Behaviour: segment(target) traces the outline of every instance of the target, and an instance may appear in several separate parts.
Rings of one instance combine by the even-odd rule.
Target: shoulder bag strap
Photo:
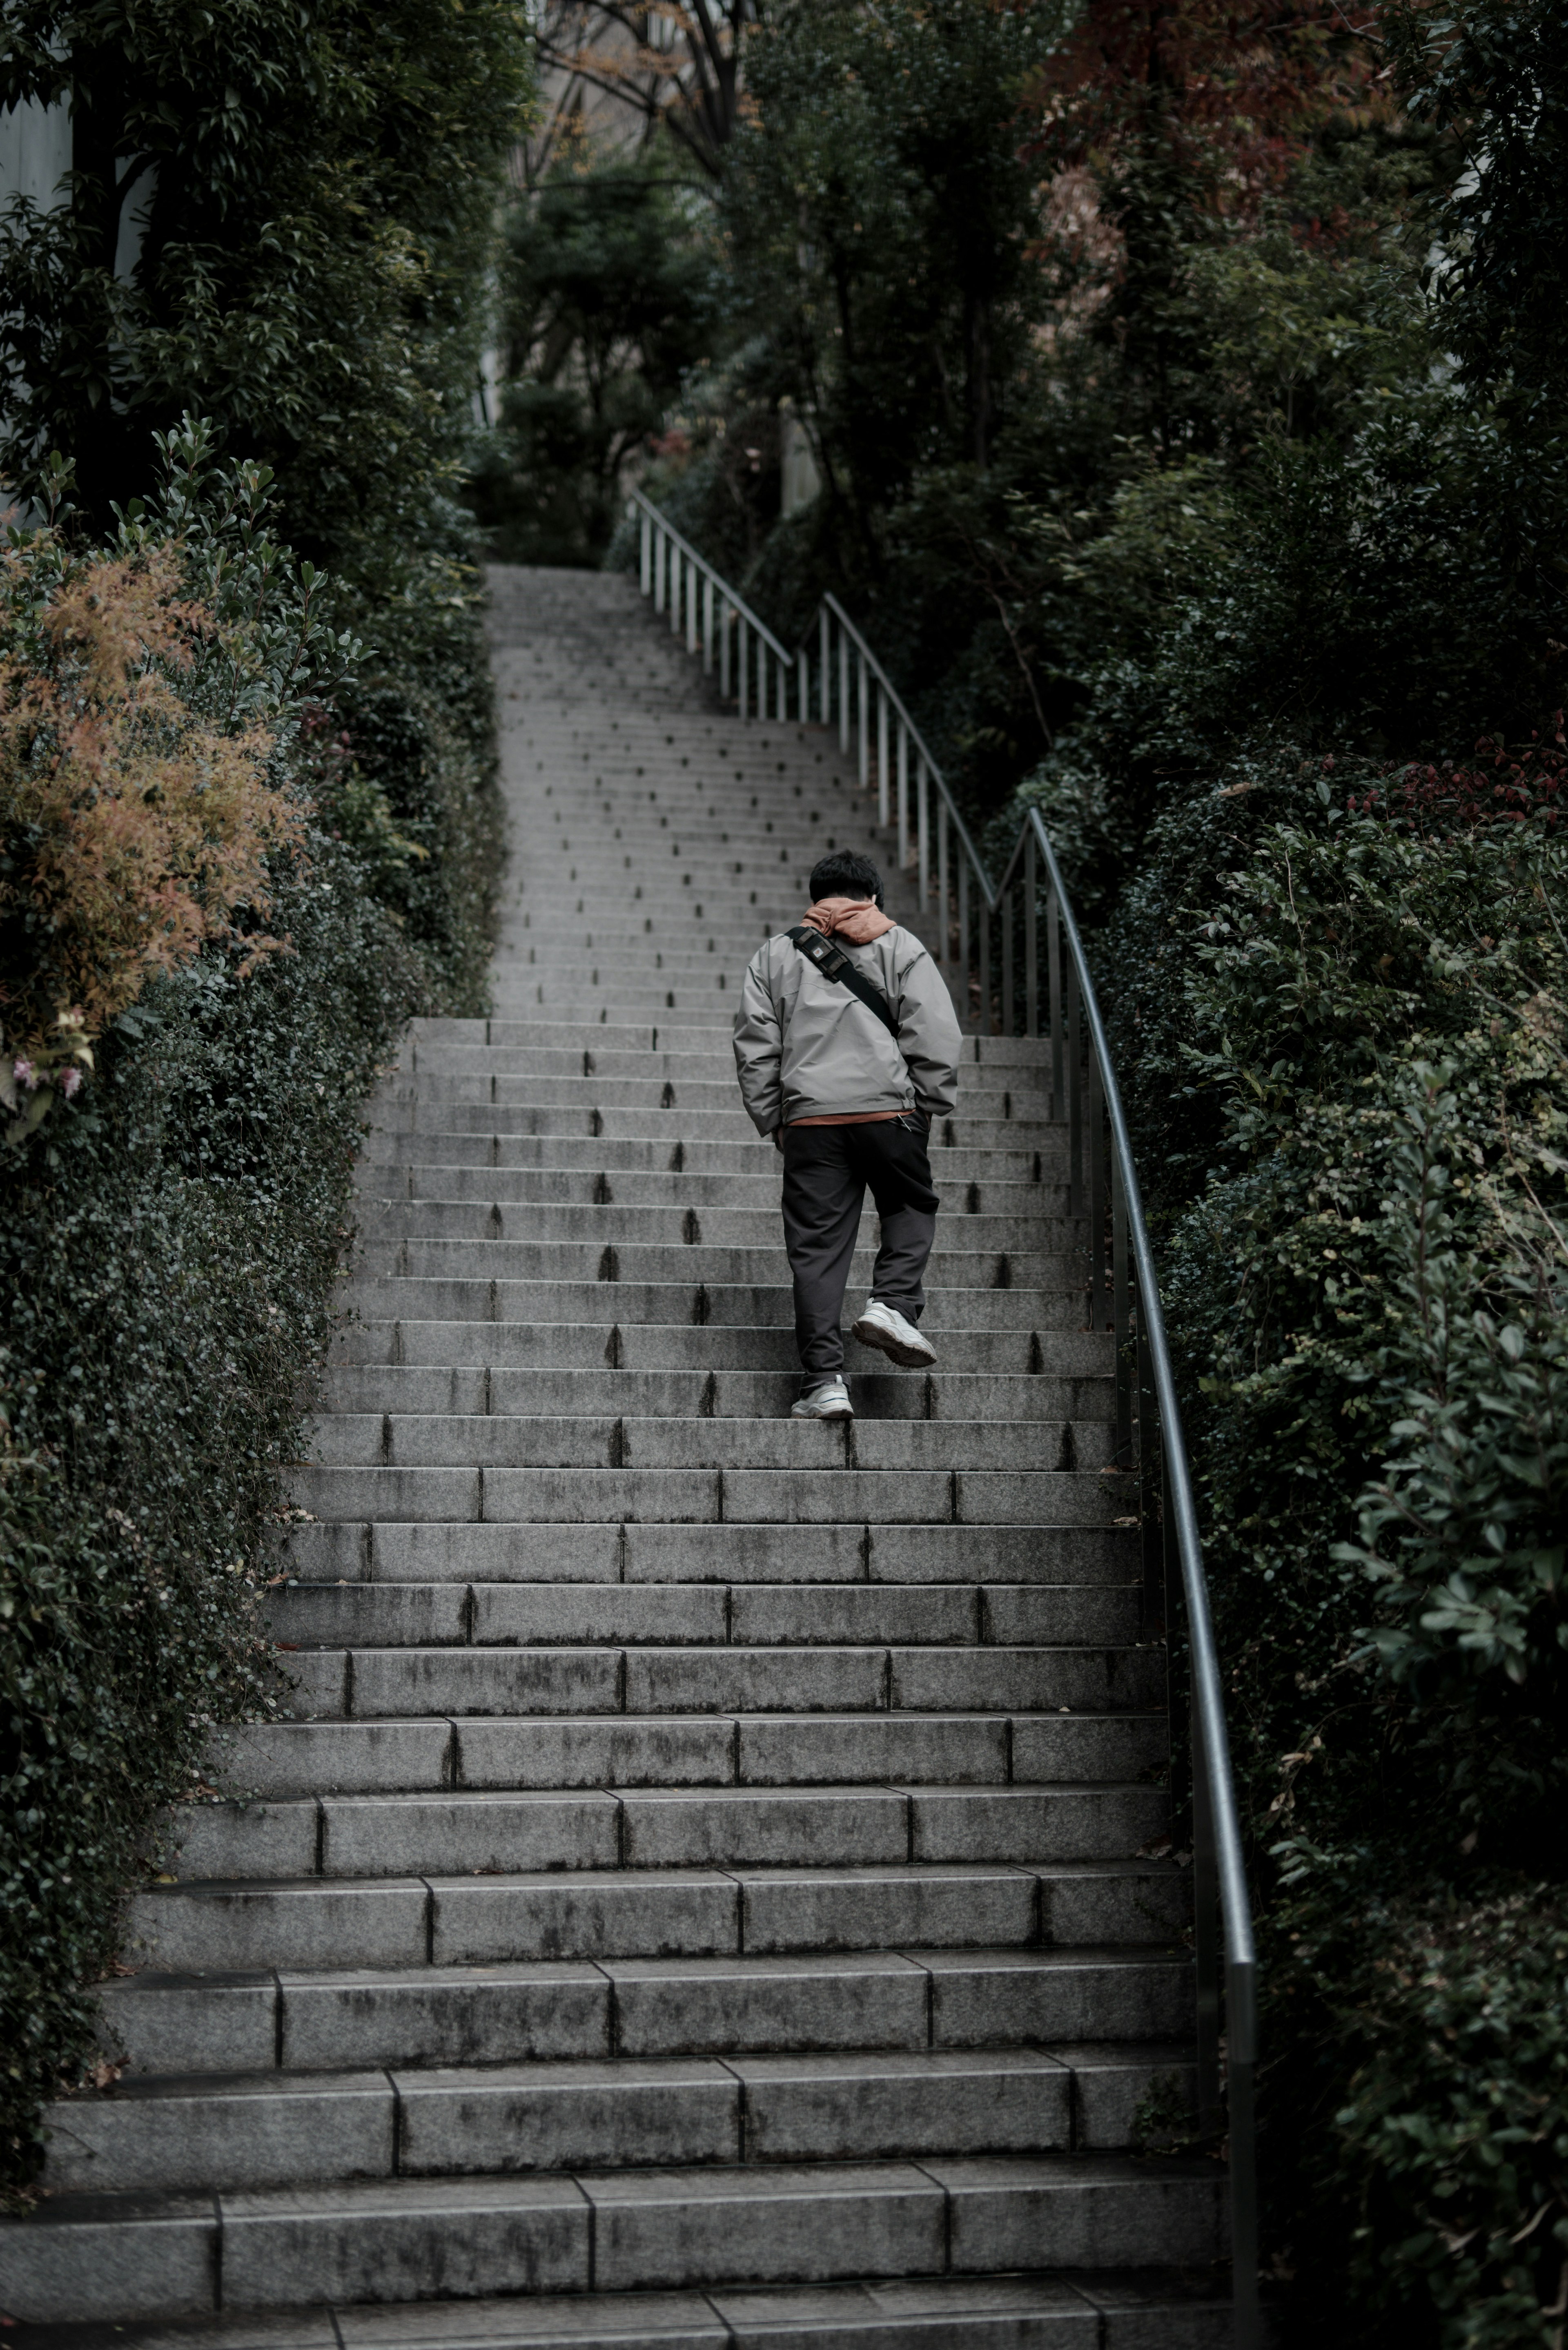
[[[899,1032],[898,1022],[881,990],[862,972],[838,945],[808,925],[798,925],[786,933],[797,950],[816,967],[825,978],[841,984],[882,1022],[897,1041]]]

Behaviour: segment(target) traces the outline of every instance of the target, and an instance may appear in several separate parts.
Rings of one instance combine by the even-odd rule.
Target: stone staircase
[[[1137,1552],[1109,1465],[1110,1340],[1083,1330],[1081,1270],[1035,1043],[967,1037],[959,1111],[932,1138],[943,1202],[927,1315],[940,1366],[905,1374],[850,1344],[854,1425],[799,1424],[775,1156],[740,1110],[728,1036],[746,955],[802,908],[810,863],[835,843],[891,856],[828,733],[716,711],[698,673],[619,578],[514,570],[495,575],[493,629],[514,838],[490,1020],[419,1022],[379,1097],[360,1174],[359,1245],[275,1607],[297,1718],[228,1734],[218,1764],[237,1796],[183,1814],[176,1859],[131,1905],[127,1975],[105,1985],[106,2030],[124,2075],[56,2108],[45,2202],[0,2230],[0,2309],[32,2325],[313,2350],[457,2343],[827,2350],[1208,2350],[1229,2338],[1219,2166],[1139,2155],[1139,2107],[1179,2112],[1190,2096],[1192,1998],[1185,1878],[1163,1849],[1164,1655],[1138,1642]]]

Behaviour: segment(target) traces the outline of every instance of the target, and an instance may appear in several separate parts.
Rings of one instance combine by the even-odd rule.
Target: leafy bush
[[[277,1470],[292,1457],[330,1325],[364,1098],[409,1013],[475,1001],[493,870],[493,794],[472,742],[484,729],[473,692],[377,683],[360,648],[317,617],[333,590],[266,536],[260,468],[212,469],[202,428],[167,438],[168,494],[99,553],[70,554],[52,532],[11,533],[6,577],[14,615],[0,800],[12,1002],[52,1005],[57,986],[74,985],[100,1029],[92,1076],[60,1095],[53,1117],[0,1154],[0,1892],[8,1923],[0,1976],[0,2171],[17,2189],[36,2160],[39,2101],[93,2056],[91,1981],[113,1960],[121,1890],[149,1861],[161,1807],[202,1794],[201,1756],[211,1722],[268,1711],[278,1698],[254,1605],[278,1512]],[[76,779],[91,757],[119,865],[109,913],[49,849],[95,802]],[[178,833],[184,762],[198,758],[235,789]],[[169,787],[145,816],[148,785]]]
[[[1568,861],[1555,811],[1562,754],[1552,741],[1511,757],[1407,770],[1282,755],[1246,761],[1220,789],[1170,794],[1102,938],[1120,1064],[1156,1194],[1168,1315],[1181,1354],[1236,1758],[1254,1828],[1264,1948],[1267,2156],[1277,2259],[1293,2272],[1303,2340],[1352,2303],[1379,2342],[1395,2310],[1411,2342],[1550,2342],[1557,2270],[1527,2262],[1505,2277],[1490,2253],[1453,2291],[1450,2237],[1411,2218],[1449,2193],[1440,2154],[1393,2175],[1389,2132],[1354,2104],[1357,2069],[1377,2054],[1380,2101],[1403,2114],[1407,2139],[1469,2132],[1484,2166],[1487,2095],[1420,2040],[1418,1975],[1384,1962],[1398,1935],[1448,1934],[1452,1918],[1514,1902],[1560,1902],[1568,1854],[1563,1828],[1564,1350],[1568,1346],[1568,944],[1559,922]],[[1526,2022],[1543,1979],[1512,1966],[1505,1936],[1488,1981],[1544,2048],[1548,2021]],[[1494,2178],[1498,2214],[1523,2173]]]

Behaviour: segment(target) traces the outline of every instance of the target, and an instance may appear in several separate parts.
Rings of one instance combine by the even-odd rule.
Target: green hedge
[[[1555,2342],[1568,2229],[1562,2187],[1568,1594],[1563,1522],[1568,1475],[1568,863],[1563,753],[1552,743],[1511,761],[1403,775],[1284,754],[1239,762],[1218,786],[1171,791],[1101,939],[1099,956],[1142,1166],[1150,1172],[1168,1321],[1180,1352],[1211,1586],[1262,1908],[1264,2151],[1272,2247],[1304,2331],[1350,2323],[1349,2339],[1466,2349]]]
[[[152,984],[98,1045],[96,1076],[22,1147],[0,1152],[0,2188],[24,2195],[39,2157],[39,2105],[94,2058],[92,1984],[115,1957],[123,1893],[155,1856],[161,1807],[202,1797],[202,1756],[211,1722],[267,1713],[279,1700],[256,1610],[280,1510],[278,1470],[294,1458],[331,1323],[366,1098],[410,1013],[482,1008],[501,829],[472,576],[377,614],[384,642],[368,652],[309,624],[307,598],[285,554],[261,537],[259,477],[211,473],[198,427],[168,444],[174,479],[160,515],[127,524],[120,548],[180,537],[194,593],[216,594],[230,631],[181,687],[196,703],[265,719],[276,738],[272,767],[309,813],[306,841],[277,871],[268,926],[290,946],[242,978],[235,951],[213,951]],[[17,535],[14,644],[33,578],[45,593],[47,541]]]

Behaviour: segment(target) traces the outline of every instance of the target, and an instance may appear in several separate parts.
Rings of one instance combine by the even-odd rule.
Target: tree
[[[1469,383],[1483,390],[1512,383],[1521,397],[1539,400],[1561,421],[1568,382],[1568,342],[1562,327],[1568,307],[1568,15],[1552,0],[1482,0],[1458,19],[1411,0],[1398,0],[1388,15],[1389,45],[1413,113],[1449,132],[1461,144],[1463,162],[1444,189],[1434,220],[1445,251],[1430,279],[1443,335]]]
[[[710,176],[716,176],[740,116],[742,32],[757,16],[755,0],[665,0],[658,5],[625,5],[625,0],[550,0],[540,13],[536,34],[539,60],[557,80],[556,113],[543,146],[547,156],[580,104],[584,88],[603,93],[641,126],[644,135],[663,126]]]
[[[1192,251],[1256,222],[1308,150],[1313,131],[1349,105],[1369,106],[1376,59],[1366,39],[1352,31],[1335,0],[1089,0],[1066,39],[1058,45],[1033,81],[1028,151],[1051,174],[1089,173],[1096,218],[1114,233],[1095,257],[1105,299],[1092,321],[1096,338],[1116,345],[1124,388],[1168,448],[1182,435],[1180,379],[1202,365],[1210,328],[1206,308],[1187,299],[1186,272]],[[1059,238],[1055,264],[1070,278],[1075,258]]]
[[[629,456],[658,431],[685,374],[709,347],[711,270],[691,195],[661,174],[658,151],[641,164],[608,158],[582,169],[556,172],[540,188],[516,196],[508,217],[503,286],[503,329],[507,376],[495,443],[480,476],[478,510],[498,552],[514,559],[587,563],[602,554],[614,530],[619,477]]]
[[[1025,72],[1039,63],[1057,24],[1052,6],[987,0],[897,0],[874,9],[856,0],[784,0],[745,45],[750,109],[727,161],[727,212],[737,292],[777,351],[781,390],[791,394],[816,437],[830,498],[851,507],[866,553],[872,552],[875,510],[900,493],[921,464],[959,461],[987,466],[1041,310],[1029,234],[1039,172],[1021,158],[1016,101]]]
[[[428,487],[440,471],[443,424],[467,404],[477,360],[497,160],[516,131],[530,78],[524,18],[511,0],[472,0],[462,10],[430,0],[331,0],[311,12],[275,0],[16,0],[0,44],[0,105],[70,98],[76,161],[67,205],[40,215],[18,203],[0,231],[0,376],[7,390],[0,473],[32,493],[52,447],[73,458],[85,522],[102,526],[110,506],[150,485],[153,435],[192,408],[280,473],[284,522],[296,547],[333,558],[400,527],[393,515],[417,448]],[[126,219],[140,221],[140,252],[126,277],[115,274]]]

